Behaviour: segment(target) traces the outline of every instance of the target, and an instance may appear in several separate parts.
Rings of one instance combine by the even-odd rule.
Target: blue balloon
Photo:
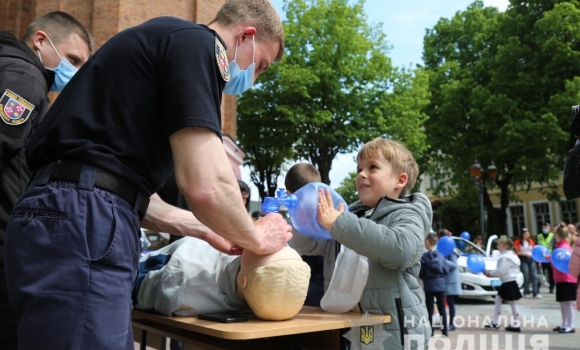
[[[478,255],[472,255],[468,257],[467,262],[468,269],[475,273],[481,273],[485,271],[485,263],[482,257]]]
[[[465,231],[461,233],[460,236],[462,238],[467,239],[465,240],[470,240],[470,236],[469,232]]]
[[[548,249],[544,246],[540,245],[536,245],[532,250],[532,256],[533,260],[539,263],[548,263],[549,261],[545,259],[545,255],[549,255],[549,253]]]
[[[447,236],[442,236],[439,240],[437,244],[437,251],[441,253],[441,254],[445,256],[449,256],[453,251],[455,247],[455,242],[451,237]]]
[[[570,273],[569,266],[568,268],[571,257],[571,252],[568,250],[562,248],[558,248],[553,251],[551,256],[552,264],[556,269],[562,272],[566,273]]]
[[[456,243],[457,248],[460,250],[464,250],[465,248],[465,241],[461,240],[457,240]]]

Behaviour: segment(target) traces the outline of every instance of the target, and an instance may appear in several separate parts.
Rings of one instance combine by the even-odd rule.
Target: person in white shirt
[[[511,239],[505,236],[498,238],[497,249],[502,253],[497,263],[497,269],[490,271],[485,271],[485,275],[489,277],[499,277],[502,282],[502,284],[495,298],[495,310],[492,323],[485,325],[485,328],[499,329],[498,319],[501,312],[502,301],[507,301],[510,305],[512,309],[512,320],[511,325],[505,327],[506,331],[513,332],[521,332],[517,300],[521,299],[522,295],[517,284],[516,279],[520,271],[520,261],[514,251],[514,245]]]

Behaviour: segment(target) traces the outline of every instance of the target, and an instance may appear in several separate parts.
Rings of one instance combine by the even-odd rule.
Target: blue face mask
[[[57,92],[61,92],[74,75],[78,70],[75,66],[74,66],[67,60],[62,57],[56,49],[51,40],[47,35],[47,37],[51,45],[61,60],[57,67],[53,68],[47,68],[55,72],[55,79],[50,91]],[[40,51],[37,52],[42,64],[42,59],[40,55]]]
[[[542,232],[542,233],[547,234],[549,233],[549,229],[544,229],[543,227]]]
[[[239,66],[236,61],[238,45],[236,42],[236,48],[234,57],[233,61],[229,63],[230,76],[230,80],[226,84],[224,88],[223,93],[230,95],[236,95],[241,93],[247,90],[252,87],[254,83],[255,65],[255,47],[254,36],[252,37],[253,43],[253,53],[252,64],[248,66],[247,70],[241,70]]]

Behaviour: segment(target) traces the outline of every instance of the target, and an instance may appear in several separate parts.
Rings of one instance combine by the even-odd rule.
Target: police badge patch
[[[0,99],[0,116],[3,121],[9,125],[19,125],[24,123],[28,118],[32,112],[35,106],[20,96],[11,91],[7,89],[4,93]]]
[[[219,39],[216,36],[215,41],[215,53],[217,64],[223,79],[227,82],[230,78],[229,65],[225,49]]]

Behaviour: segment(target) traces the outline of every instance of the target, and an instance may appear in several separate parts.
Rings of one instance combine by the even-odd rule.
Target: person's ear
[[[397,181],[396,188],[399,189],[405,187],[408,181],[408,176],[406,173],[402,173],[398,176]]]
[[[252,39],[255,35],[257,32],[256,28],[251,26],[247,26],[242,28],[238,37],[238,43],[241,44],[245,41],[248,40],[252,40]]]
[[[46,44],[50,44],[48,41],[48,35],[45,31],[37,30],[32,37],[32,45],[34,49],[33,51],[39,50]]]
[[[240,274],[238,274],[237,279],[238,286],[242,288],[243,289],[245,289],[247,285],[247,280],[246,276],[244,276]]]

